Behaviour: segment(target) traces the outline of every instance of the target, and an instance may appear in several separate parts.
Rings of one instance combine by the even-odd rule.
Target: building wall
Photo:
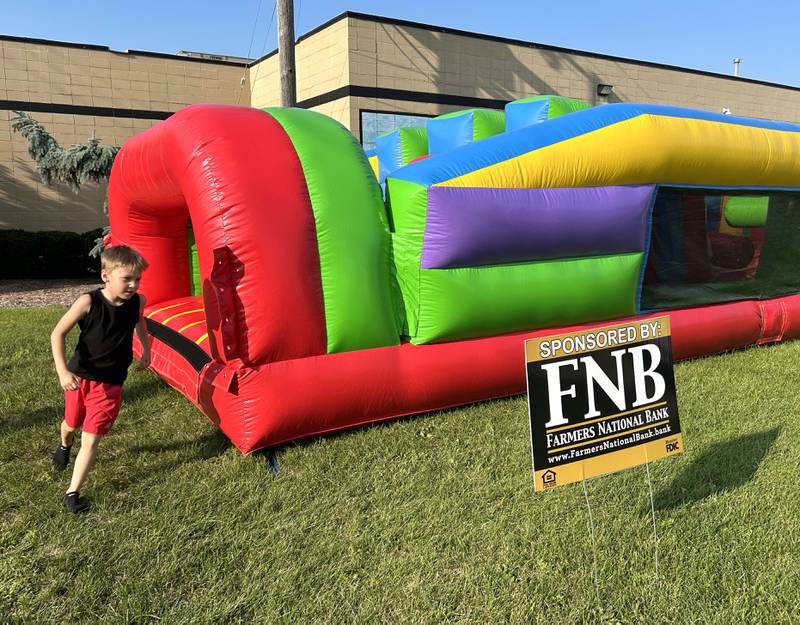
[[[368,87],[493,100],[503,102],[538,94],[554,94],[580,99],[593,104],[624,101],[678,105],[720,112],[724,106],[737,115],[800,122],[800,89],[770,85],[643,62],[552,49],[532,44],[516,43],[372,19],[349,17],[350,84]],[[351,130],[358,136],[359,108],[420,114],[439,114],[466,107],[378,98],[360,98],[352,105]],[[596,95],[596,86],[601,83],[614,85],[612,97],[604,98]]]
[[[295,50],[297,101],[301,103],[317,96],[328,93],[349,84],[350,77],[348,41],[348,19],[342,19],[321,30],[298,40]],[[280,105],[280,89],[278,55],[273,53],[250,67],[250,79],[253,85],[251,105],[257,107],[276,106]]]
[[[654,64],[477,35],[348,12],[298,39],[296,50],[298,104],[336,118],[359,138],[361,111],[391,112],[432,116],[474,106],[501,108],[505,102],[536,94],[555,94],[578,98],[593,104],[620,101],[654,102],[718,111],[725,107],[740,115],[800,122],[800,89]],[[100,46],[68,44],[0,37],[0,228],[87,230],[103,225],[104,186],[88,185],[77,196],[64,188],[42,185],[21,136],[10,132],[11,104],[33,111],[32,116],[45,124],[63,146],[86,140],[93,132],[105,143],[119,144],[183,106],[199,102],[218,102],[262,107],[280,104],[278,56],[274,53],[249,66],[142,52],[115,52]],[[614,85],[613,94],[606,99],[595,95],[598,82]]]
[[[107,184],[86,184],[77,195],[62,184],[48,186],[42,183],[35,169],[35,163],[27,152],[27,142],[19,135],[12,132],[10,126],[12,111],[0,111],[0,228],[16,228],[28,230],[61,230],[81,232],[100,227],[107,222],[103,210]],[[82,115],[42,113],[37,112],[31,115],[41,122],[63,147],[84,142],[93,133],[105,143],[119,145],[135,134],[148,128],[158,120],[120,119]]]
[[[27,153],[27,141],[11,130],[12,108],[23,108],[44,125],[62,147],[84,142],[94,133],[103,143],[120,145],[133,135],[150,127],[159,120],[146,117],[164,117],[185,105],[198,102],[249,103],[250,93],[246,67],[144,53],[120,53],[97,46],[80,46],[0,39],[0,159],[0,228],[85,231],[102,226],[106,221],[103,211],[105,185],[86,185],[78,195],[61,185],[49,187],[41,183],[33,161]],[[40,112],[43,107],[60,112]],[[246,84],[239,85],[244,74]]]

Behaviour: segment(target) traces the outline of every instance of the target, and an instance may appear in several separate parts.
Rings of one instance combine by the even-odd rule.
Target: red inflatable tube
[[[198,373],[183,356],[156,337],[152,367],[173,386],[186,395],[245,453],[298,439],[316,436],[373,422],[525,392],[524,340],[602,324],[575,326],[432,345],[404,345],[274,362],[251,368],[234,369],[210,360]],[[677,360],[800,336],[800,295],[760,301],[745,301],[638,316],[638,320],[667,313],[671,318],[673,357]]]

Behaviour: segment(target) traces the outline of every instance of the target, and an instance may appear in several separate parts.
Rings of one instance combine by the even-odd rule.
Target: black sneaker
[[[73,491],[68,493],[64,496],[64,504],[67,509],[74,513],[77,513],[87,511],[90,507],[90,502],[86,499],[79,496],[78,492]]]
[[[64,470],[68,464],[70,458],[71,446],[65,447],[59,444],[59,446],[55,452],[53,456],[52,461],[54,467],[60,470]]]

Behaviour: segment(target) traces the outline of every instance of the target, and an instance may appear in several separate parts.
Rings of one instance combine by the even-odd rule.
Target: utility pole
[[[277,0],[277,15],[279,39],[278,44],[280,75],[281,106],[292,107],[296,105],[296,89],[294,20],[293,5],[293,0]]]

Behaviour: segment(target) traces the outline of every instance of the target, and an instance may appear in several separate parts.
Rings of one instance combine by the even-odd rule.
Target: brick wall
[[[350,79],[348,40],[348,20],[344,19],[336,22],[324,29],[298,41],[295,51],[297,98],[299,102],[333,91],[348,84]],[[253,83],[251,105],[255,107],[276,106],[280,104],[280,89],[278,55],[274,53],[265,59],[253,65],[250,69],[250,79]]]
[[[737,78],[716,76],[646,63],[547,49],[412,26],[351,17],[349,35],[350,84],[362,86],[508,101],[537,94],[554,94],[576,98],[595,104],[624,101],[678,105],[718,112],[725,106],[737,115],[800,122],[800,90],[751,82]],[[463,107],[373,98],[359,98],[352,103],[351,130],[358,135],[359,108],[420,114],[441,114]],[[596,95],[598,83],[612,84],[615,89],[608,99]]]
[[[142,119],[141,110],[167,114],[191,103],[214,102],[249,104],[250,95],[246,69],[242,67],[145,53],[120,53],[97,47],[81,47],[26,41],[0,40],[0,101],[18,101],[29,105],[56,104],[58,110],[68,107],[71,112],[31,112],[32,117],[43,123],[63,147],[83,142],[94,133],[103,143],[120,145],[132,136],[156,124],[158,119]],[[0,228],[86,231],[103,225],[106,220],[102,212],[106,185],[86,185],[78,195],[60,185],[50,187],[43,185],[35,171],[35,164],[27,153],[27,142],[19,135],[11,131],[10,121],[14,114],[6,108],[0,111]],[[102,107],[112,109],[103,115],[85,114],[86,107]],[[71,111],[72,107],[83,107],[79,113]],[[244,74],[246,81],[242,88],[239,82]]]

